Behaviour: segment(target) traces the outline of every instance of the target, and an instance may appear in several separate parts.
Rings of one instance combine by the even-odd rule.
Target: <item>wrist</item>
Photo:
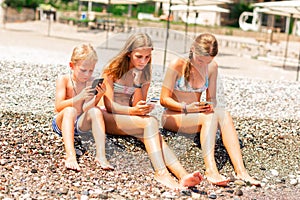
[[[181,104],[181,108],[183,113],[185,114],[189,113],[187,111],[187,106],[185,102],[182,102]]]
[[[128,115],[132,115],[132,107],[128,107]]]

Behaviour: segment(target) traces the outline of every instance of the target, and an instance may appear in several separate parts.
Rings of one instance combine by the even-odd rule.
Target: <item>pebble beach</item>
[[[16,59],[16,55],[8,56],[4,46],[0,44],[0,49],[4,56],[0,57],[0,137],[0,199],[126,199],[276,199],[299,199],[300,189],[300,83],[292,80],[260,79],[243,76],[229,75],[225,73],[220,73],[218,86],[220,103],[231,113],[241,141],[243,145],[242,152],[245,165],[250,174],[262,182],[261,187],[252,186],[247,183],[234,178],[233,168],[229,160],[225,160],[220,167],[220,172],[232,179],[228,187],[215,187],[205,180],[195,187],[180,191],[173,191],[165,187],[154,180],[154,172],[149,159],[143,145],[132,137],[125,137],[107,136],[106,149],[107,157],[111,164],[115,166],[115,171],[104,171],[94,163],[95,145],[91,134],[82,137],[83,146],[88,150],[78,158],[82,172],[76,172],[65,169],[63,160],[64,154],[62,139],[52,132],[51,121],[54,114],[54,104],[55,82],[57,75],[63,73],[68,73],[67,63],[58,62],[55,56],[48,62],[40,62],[49,59],[46,53],[40,53],[38,59],[34,60],[35,53],[29,54],[22,59]],[[188,172],[199,170],[203,175],[205,171],[201,150],[194,141],[194,136],[188,136],[181,134],[166,133],[164,138],[172,148]],[[160,68],[153,68],[153,78],[148,97],[159,96],[160,91],[162,72]],[[157,105],[153,114],[159,119],[162,109],[161,105]],[[64,58],[70,54],[71,49],[65,54],[61,54]],[[54,55],[52,50],[49,55]]]

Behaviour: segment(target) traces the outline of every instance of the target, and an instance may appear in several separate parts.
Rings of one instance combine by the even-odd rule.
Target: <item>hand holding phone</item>
[[[103,83],[104,79],[105,78],[98,78],[94,80],[92,84],[92,89],[94,89],[94,94],[97,95],[98,93],[99,92],[95,89],[97,85],[99,86]]]
[[[213,103],[214,102],[204,101],[202,103],[201,101],[199,105],[202,106],[212,105]]]

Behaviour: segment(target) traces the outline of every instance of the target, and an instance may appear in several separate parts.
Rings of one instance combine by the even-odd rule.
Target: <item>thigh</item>
[[[107,111],[103,111],[104,120],[105,122],[106,132],[110,134],[125,135],[133,135],[131,136],[139,135],[144,133],[144,129],[149,125],[150,121],[150,117],[148,116],[137,116],[125,115],[108,113]]]
[[[86,132],[90,131],[92,129],[90,117],[88,116],[87,112],[85,112],[81,114],[78,118],[76,123],[77,127],[79,129],[80,133],[81,131]]]
[[[213,114],[212,113],[208,114],[200,113],[190,113],[186,114],[167,110],[166,112],[165,110],[162,116],[162,126],[166,129],[176,132],[188,133],[191,134],[195,133],[200,132],[201,128],[202,125],[207,122],[213,118]]]

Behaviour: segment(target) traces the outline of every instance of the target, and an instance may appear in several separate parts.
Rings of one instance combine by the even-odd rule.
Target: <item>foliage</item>
[[[128,11],[128,5],[112,5],[111,7],[110,5],[109,12],[113,13],[113,15],[120,16],[121,16],[127,13]]]
[[[234,22],[230,25],[234,27],[239,27],[238,20],[242,12],[246,11],[251,12],[253,11],[253,7],[248,3],[247,3],[241,2],[243,3],[236,3],[232,4],[231,8],[230,9],[229,20],[231,20]]]
[[[39,5],[40,3],[44,3],[44,0],[5,0],[4,3],[8,6],[13,8],[20,9],[23,7],[31,8],[36,9]]]
[[[151,3],[147,3],[149,4],[141,4],[138,6],[137,6],[135,10],[136,10],[136,13],[142,12],[145,13],[151,13],[151,14],[155,12],[155,4]]]

